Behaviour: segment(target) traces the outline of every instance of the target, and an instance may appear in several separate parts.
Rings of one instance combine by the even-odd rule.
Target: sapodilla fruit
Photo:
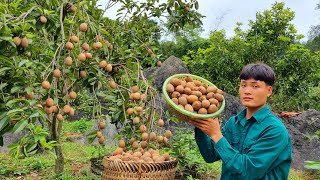
[[[86,56],[85,53],[80,53],[78,56],[78,60],[82,62],[84,62],[86,60]]]
[[[104,60],[100,62],[99,65],[100,68],[104,68],[109,64]]]
[[[132,115],[134,113],[134,109],[132,108],[128,108],[127,111],[128,115]]]
[[[97,50],[101,48],[102,47],[102,43],[100,42],[95,42],[94,44],[93,42],[93,47],[92,45],[93,49]]]
[[[119,139],[118,145],[120,148],[124,148],[125,146],[125,142],[122,138],[120,141]]]
[[[105,140],[104,136],[103,136],[99,138],[98,139],[99,144],[104,144]]]
[[[66,48],[70,50],[74,49],[74,45],[70,42],[68,41],[66,44]]]
[[[106,128],[106,125],[104,121],[100,121],[98,125],[100,129],[102,129]]]
[[[75,110],[71,107],[69,112],[68,113],[69,116],[74,116],[75,114]]]
[[[70,105],[65,105],[63,108],[63,112],[65,113],[69,113],[71,109]]]
[[[90,48],[88,43],[83,43],[82,45],[82,49],[86,51],[89,51],[89,47]]]
[[[105,68],[107,72],[111,72],[112,70],[112,65],[111,64],[107,64],[107,66]]]
[[[76,11],[76,9],[74,5],[71,5],[69,9],[70,12],[75,13]]]
[[[20,46],[24,48],[27,48],[28,47],[28,43],[29,43],[27,38],[25,37],[24,36],[21,40],[21,42]]]
[[[21,42],[21,39],[19,37],[15,37],[14,36],[13,41],[16,46],[20,46]]]
[[[86,32],[88,28],[87,25],[87,23],[81,23],[80,26],[80,31],[82,32]]]
[[[51,86],[49,82],[45,80],[46,81],[43,81],[41,85],[42,87],[43,88],[47,90],[50,89],[50,85]]]
[[[61,76],[61,71],[59,69],[55,69],[53,72],[53,76],[56,78],[60,78]]]
[[[86,52],[85,55],[87,59],[92,59],[92,54],[88,52]]]
[[[109,83],[109,84],[112,89],[116,89],[117,85],[112,79]]]
[[[77,36],[73,35],[70,37],[70,38],[72,42],[77,43],[79,42],[79,38]]]
[[[62,122],[63,120],[63,116],[61,114],[57,114],[56,119],[57,117],[58,121]]]
[[[87,75],[86,71],[80,71],[80,76],[81,78],[85,78]]]
[[[77,95],[77,93],[73,91],[72,90],[69,94],[69,97],[72,99],[76,99]]]
[[[157,61],[157,66],[160,67],[161,67],[161,61]]]
[[[99,138],[101,138],[103,135],[101,131],[97,131],[96,137],[97,136]]]
[[[48,98],[46,101],[46,105],[49,107],[53,106],[54,104],[54,100],[52,98]]]
[[[139,91],[139,87],[136,85],[132,87],[132,92],[135,93]]]
[[[64,62],[67,66],[71,66],[72,64],[72,58],[69,56],[65,58]]]
[[[40,21],[42,24],[46,24],[47,22],[47,18],[46,17],[42,15],[41,17],[40,15]]]
[[[159,119],[157,123],[159,127],[163,127],[164,126],[164,122],[163,119]]]

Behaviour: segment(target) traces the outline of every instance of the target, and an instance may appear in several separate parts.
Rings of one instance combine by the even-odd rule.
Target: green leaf
[[[9,84],[5,83],[1,83],[0,86],[0,90],[1,90]]]
[[[24,60],[20,62],[18,66],[21,67],[28,62],[30,61],[28,60]]]
[[[11,41],[12,39],[12,37],[8,36],[0,36],[0,40]]]
[[[21,120],[17,122],[14,126],[12,130],[12,133],[17,133],[23,130],[28,124],[28,120],[26,119],[22,120]]]
[[[22,89],[22,87],[20,86],[16,86],[11,89],[11,93],[15,93]]]
[[[8,67],[4,67],[0,69],[0,76],[3,72],[4,75],[5,71],[10,70],[12,69]]]
[[[10,120],[9,119],[6,115],[5,117],[0,119],[0,130],[1,132],[3,128],[7,126]]]
[[[197,0],[195,3],[195,9],[198,10],[199,8],[199,4]]]

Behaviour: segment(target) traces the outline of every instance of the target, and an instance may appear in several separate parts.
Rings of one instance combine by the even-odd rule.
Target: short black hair
[[[264,81],[267,85],[271,86],[274,84],[275,80],[275,74],[272,68],[269,66],[263,63],[255,63],[253,64],[248,64],[245,66],[243,68],[240,73],[240,80],[247,80],[251,78],[255,79],[256,80]]]

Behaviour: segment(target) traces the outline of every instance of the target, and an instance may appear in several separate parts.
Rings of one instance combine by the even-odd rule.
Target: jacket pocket
[[[237,149],[239,149],[240,135],[238,134],[232,134],[230,137],[229,141],[230,145]]]
[[[247,154],[250,150],[250,148],[254,145],[256,141],[252,139],[248,138],[250,139],[246,139],[243,145],[243,153]]]

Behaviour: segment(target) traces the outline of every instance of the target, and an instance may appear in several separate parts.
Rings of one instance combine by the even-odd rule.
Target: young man
[[[239,179],[244,180],[264,179],[265,180],[283,180],[288,179],[289,172],[292,159],[291,155],[292,151],[291,142],[289,135],[285,126],[271,111],[266,103],[267,99],[272,93],[272,86],[275,80],[275,75],[272,69],[265,64],[249,64],[244,67],[240,74],[240,83],[239,92],[241,102],[245,109],[229,119],[225,124],[221,132],[218,118],[205,120],[201,119],[195,119],[189,122],[195,126],[195,139],[202,155],[206,162],[211,163],[222,159],[222,169],[221,180],[235,180]]]

